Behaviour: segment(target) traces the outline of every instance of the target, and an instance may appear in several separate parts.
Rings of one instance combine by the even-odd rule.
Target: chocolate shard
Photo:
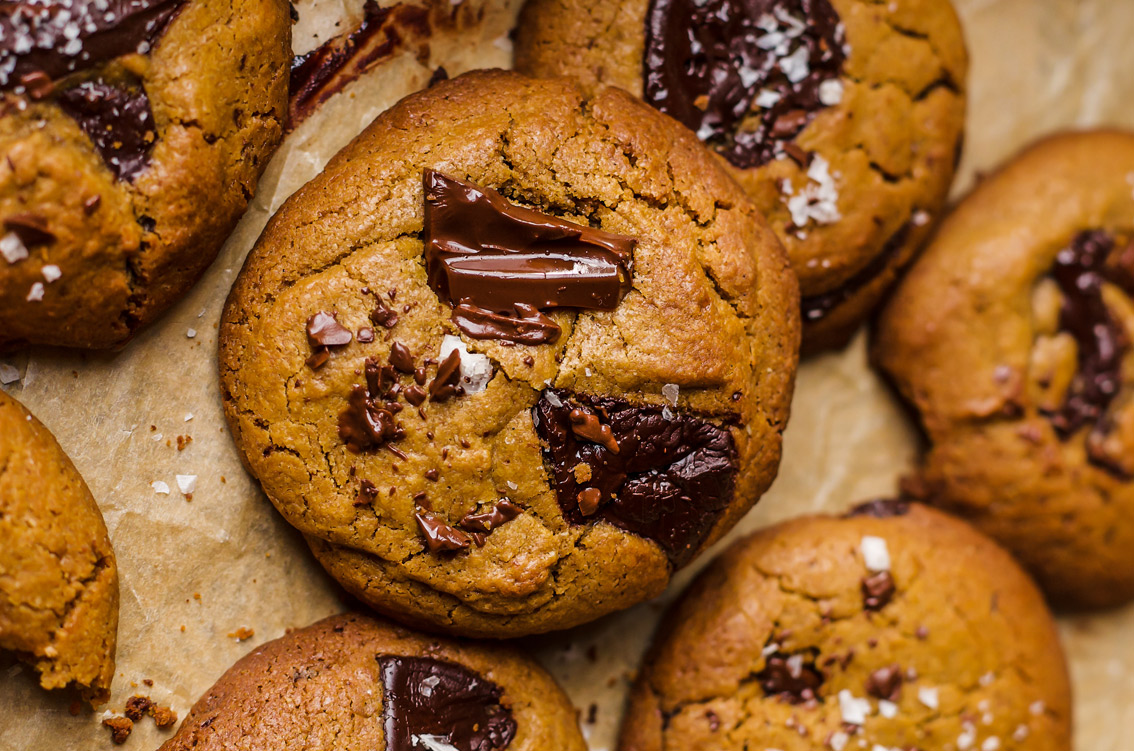
[[[774,696],[793,704],[799,704],[816,699],[816,693],[823,683],[825,677],[815,664],[815,654],[810,651],[791,655],[775,652],[767,657],[765,668],[755,675],[766,696]]]
[[[432,553],[445,552],[454,552],[468,548],[471,542],[470,538],[466,533],[442,520],[427,511],[420,511],[415,514],[415,518],[428,550]]]
[[[566,519],[576,525],[596,518],[656,542],[679,567],[694,555],[732,499],[739,462],[731,431],[697,415],[674,412],[661,406],[636,404],[620,399],[550,389],[543,392],[533,410],[533,420],[552,471],[558,503]],[[580,408],[602,416],[620,450],[616,455],[605,446],[579,437],[571,425],[571,411]],[[588,516],[580,506],[580,494],[592,489],[601,495],[592,515]],[[580,464],[590,471],[578,475]],[[591,492],[584,499],[594,499]]]
[[[455,749],[459,751],[499,751],[508,747],[517,734],[517,724],[510,709],[502,701],[503,693],[499,687],[482,676],[461,665],[431,658],[385,655],[377,657],[383,685],[383,722],[386,751],[422,751],[426,749]]]
[[[556,322],[533,306],[522,303],[515,304],[515,315],[498,313],[463,302],[454,308],[452,320],[460,330],[472,338],[481,340],[494,339],[532,345],[556,342],[562,331]]]
[[[99,79],[81,83],[60,93],[56,99],[60,108],[77,123],[80,128],[91,140],[96,150],[117,179],[132,182],[148,165],[151,151],[156,139],[156,132],[148,97],[141,86],[121,88]]]
[[[467,531],[481,533],[489,533],[503,524],[519,516],[523,512],[520,507],[508,500],[504,499],[494,504],[489,511],[478,514],[468,514],[459,522],[459,526]]]
[[[883,609],[891,600],[897,588],[889,571],[882,571],[870,575],[864,578],[861,583],[861,589],[863,596],[864,609],[870,611],[877,611]]]
[[[442,299],[504,314],[512,313],[520,303],[538,310],[567,307],[612,311],[630,289],[632,257],[636,239],[580,225],[510,203],[499,192],[426,169],[423,176],[425,200],[424,230],[426,266],[430,285]]]
[[[785,141],[793,139],[824,105],[820,90],[822,83],[840,78],[846,58],[845,37],[842,22],[829,0],[651,0],[647,13],[643,71],[645,101],[688,126],[702,140],[739,168],[756,167],[771,160]]]
[[[843,518],[870,517],[881,519],[904,516],[910,512],[910,501],[895,499],[876,499],[857,505],[845,514]]]
[[[28,247],[53,243],[57,237],[49,228],[44,217],[26,212],[8,216],[3,221],[4,230],[15,233],[23,244]]]
[[[335,313],[319,312],[308,318],[306,325],[306,333],[311,347],[335,347],[344,346],[353,340],[353,333],[338,322]]]
[[[123,55],[148,52],[159,40],[172,20],[185,4],[186,0],[82,0],[67,2],[32,2],[28,0],[13,0],[0,4],[0,90],[11,90],[24,85],[34,97],[33,85],[42,86],[42,79],[58,79],[74,72],[88,70]]]
[[[431,401],[442,402],[463,392],[459,385],[460,375],[460,351],[454,348],[447,357],[439,365],[437,374],[428,386],[428,391]]]
[[[901,689],[903,682],[903,672],[899,666],[895,664],[887,667],[880,668],[871,673],[866,682],[865,687],[867,694],[879,699],[895,702],[900,699]]]

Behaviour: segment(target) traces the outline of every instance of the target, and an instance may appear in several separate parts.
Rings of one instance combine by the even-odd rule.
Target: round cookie
[[[739,188],[684,129],[614,88],[588,94],[568,81],[534,81],[512,72],[471,73],[407,98],[379,118],[277,213],[254,248],[230,295],[221,325],[221,375],[226,415],[245,462],[281,513],[307,536],[320,560],[343,585],[371,606],[403,622],[470,635],[501,637],[566,628],[655,596],[674,572],[732,526],[766,489],[775,474],[793,385],[798,346],[797,289],[781,247]]]
[[[783,749],[873,749],[1070,751],[1071,711],[1069,680],[1055,625],[1033,583],[1008,554],[966,524],[927,507],[876,500],[842,517],[803,517],[761,531],[733,545],[696,580],[665,619],[637,678],[622,729],[619,751]]]
[[[997,174],[988,178],[955,210],[880,317],[873,357],[921,417],[929,447],[907,491],[968,518],[1018,556],[1054,602],[1067,606],[1109,606],[1134,598],[1134,329],[1134,135],[1114,131],[1056,136],[1031,147]]]
[[[50,432],[11,397],[0,390],[0,541],[0,649],[12,651],[40,672],[40,683],[46,690],[75,686],[92,705],[106,702],[114,673],[119,601],[118,570],[101,513],[85,483]]]
[[[282,139],[291,56],[289,6],[284,0],[73,0],[51,3],[22,1],[7,3],[0,17],[0,292],[0,348],[37,344],[85,348],[117,348],[182,296],[207,268],[244,211],[271,154]]]
[[[539,751],[546,749],[585,751],[586,747],[578,727],[576,713],[559,687],[536,663],[506,649],[462,644],[426,637],[361,616],[347,614],[329,618],[258,647],[231,667],[192,709],[175,736],[162,745],[159,751],[217,751],[234,748],[302,748],[314,751],[413,751]]]
[[[536,76],[568,75],[625,88],[688,126],[722,158],[782,239],[800,281],[805,352],[844,344],[927,237],[948,193],[959,154],[964,122],[967,56],[959,22],[949,0],[898,0],[889,3],[858,0],[761,0],[745,4],[732,0],[632,0],[618,4],[592,0],[528,0],[518,26],[516,70]]]

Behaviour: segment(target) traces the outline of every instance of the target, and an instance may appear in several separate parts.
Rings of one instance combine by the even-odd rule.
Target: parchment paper
[[[182,715],[230,664],[255,645],[346,607],[339,592],[244,472],[223,422],[216,380],[216,328],[223,300],[245,255],[274,208],[380,111],[425,83],[438,63],[454,74],[475,67],[507,66],[511,55],[507,35],[519,0],[488,0],[494,9],[467,37],[433,39],[427,66],[410,54],[399,55],[342,93],[291,135],[272,163],[251,208],[209,272],[185,300],[118,355],[89,355],[40,351],[7,360],[23,377],[7,388],[53,430],[99,499],[117,554],[123,584],[118,669],[110,710],[121,711],[125,699],[140,690]],[[1134,126],[1134,6],[1130,0],[956,0],[965,24],[973,61],[967,149],[956,194],[1035,136],[1061,128],[1102,124]],[[865,365],[865,338],[861,335],[845,352],[810,360],[802,368],[780,476],[773,489],[728,539],[774,521],[811,511],[838,511],[859,500],[891,493],[916,452],[915,435],[889,393]],[[625,690],[664,604],[688,582],[693,570],[681,573],[666,597],[575,631],[519,642],[559,678],[585,716],[591,703],[597,705],[596,722],[582,724],[593,749],[612,749]],[[1074,675],[1078,751],[1126,751],[1134,739],[1134,607],[1110,613],[1060,619]],[[7,658],[0,665],[0,750],[47,751],[110,747],[101,712],[67,713],[71,697],[41,692],[32,671]],[[357,15],[363,0],[300,0],[295,46],[301,53]],[[124,749],[153,749],[167,736],[143,720]],[[191,502],[180,494],[175,478],[179,474],[199,477]],[[242,643],[230,635],[243,627],[255,633]],[[168,483],[170,495],[154,493],[153,481]],[[182,452],[176,448],[179,434],[194,439]]]

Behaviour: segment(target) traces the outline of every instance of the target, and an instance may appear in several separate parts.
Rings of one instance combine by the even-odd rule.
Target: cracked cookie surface
[[[1059,135],[1034,145],[984,182],[958,206],[883,312],[874,345],[874,359],[918,412],[930,445],[908,491],[967,517],[1023,560],[1053,601],[1065,606],[1108,606],[1134,598],[1134,363],[1134,135],[1117,131]]]
[[[118,572],[102,515],[87,486],[48,430],[11,397],[0,391],[0,541],[0,648],[13,652],[40,672],[40,684],[48,690],[76,686],[90,703],[98,704],[106,702],[114,672],[119,600]]]
[[[918,749],[922,751],[981,749],[1070,750],[1070,690],[1066,667],[1053,621],[1036,587],[1007,553],[963,522],[918,504],[882,501],[864,505],[845,518],[805,517],[770,527],[733,545],[696,580],[663,622],[634,687],[619,746],[622,751],[771,748],[795,751],[810,749]]]
[[[537,751],[543,749],[586,750],[572,705],[550,676],[533,662],[507,649],[468,645],[424,636],[359,615],[348,614],[331,617],[258,647],[231,667],[197,702],[174,737],[161,746],[161,751],[209,751],[234,748],[303,748],[312,751],[407,751],[411,749],[453,749],[457,751]]]
[[[783,241],[801,284],[805,352],[843,344],[884,294],[926,238],[943,207],[959,156],[965,113],[967,55],[958,18],[949,0],[759,0],[755,2],[662,0],[603,3],[596,0],[528,0],[517,28],[516,70],[536,76],[571,75],[589,83],[607,83],[645,97],[695,130],[731,169]]]
[[[77,0],[65,3],[8,3],[0,26],[0,228],[0,349],[35,344],[98,349],[119,347],[183,295],[210,264],[245,209],[261,173],[281,139],[287,107],[288,66],[291,60],[289,6],[284,0],[143,0],[104,2]]]
[[[782,248],[743,193],[691,136],[649,108],[613,88],[589,95],[569,82],[541,82],[499,71],[466,75],[407,98],[379,118],[279,211],[252,252],[229,297],[221,327],[221,377],[226,416],[246,463],[282,514],[306,535],[318,559],[347,589],[381,612],[416,625],[467,634],[502,636],[548,631],[585,622],[660,593],[674,570],[720,536],[756,501],[775,475],[794,379],[798,343],[797,290]],[[522,219],[524,206],[554,220],[635,240],[621,299],[611,310],[558,307],[539,312],[541,331],[557,328],[555,340],[533,345],[466,335],[449,302],[432,287],[423,239],[426,168],[497,194]],[[707,476],[721,501],[701,510],[688,538],[659,544],[653,504],[680,520]],[[563,453],[548,444],[556,432],[536,424],[535,408],[542,402],[578,435],[596,430]],[[595,441],[630,441],[626,456]],[[570,475],[554,470],[573,455]]]

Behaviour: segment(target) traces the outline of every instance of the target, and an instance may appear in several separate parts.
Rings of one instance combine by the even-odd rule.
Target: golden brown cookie
[[[1114,131],[1055,136],[1034,146],[984,182],[956,209],[881,316],[874,349],[875,359],[919,414],[930,444],[909,491],[966,517],[1018,555],[1054,601],[1069,606],[1107,606],[1134,598],[1134,264],[1134,135]]]
[[[0,649],[13,651],[41,674],[40,684],[47,690],[75,686],[93,705],[106,702],[114,672],[119,599],[116,562],[99,508],[80,475],[47,429],[11,397],[0,390],[0,614]]]
[[[967,57],[959,21],[949,0],[760,0],[743,4],[737,0],[632,0],[615,4],[598,0],[528,0],[517,31],[516,70],[536,76],[566,75],[623,87],[685,124],[725,161],[784,242],[801,283],[805,351],[841,345],[876,304],[924,240],[940,212],[953,177],[964,125]]]
[[[6,3],[0,18],[0,279],[0,348],[32,343],[87,348],[116,348],[182,296],[210,264],[254,193],[260,174],[281,138],[286,109],[290,47],[289,4],[283,0],[72,0],[50,3],[23,1]]]
[[[970,751],[1070,751],[1070,682],[1055,626],[1035,585],[1005,551],[964,523],[923,506],[883,501],[866,504],[844,517],[806,517],[768,528],[735,544],[707,569],[666,617],[634,686],[619,746],[620,751],[783,749]]]
[[[284,516],[304,533],[330,572],[369,605],[402,621],[460,633],[500,637],[559,629],[587,621],[660,593],[672,573],[732,526],[769,485],[776,471],[794,378],[798,330],[796,286],[781,247],[738,187],[685,129],[613,88],[589,95],[568,81],[541,82],[497,70],[466,75],[411,96],[385,113],[279,210],[254,248],[232,291],[222,320],[220,363],[226,416],[247,465]]]
[[[573,707],[553,679],[536,664],[512,651],[426,637],[358,615],[333,616],[261,646],[231,667],[195,705],[176,734],[159,751],[218,751],[236,748],[297,748],[319,751],[586,751]]]

